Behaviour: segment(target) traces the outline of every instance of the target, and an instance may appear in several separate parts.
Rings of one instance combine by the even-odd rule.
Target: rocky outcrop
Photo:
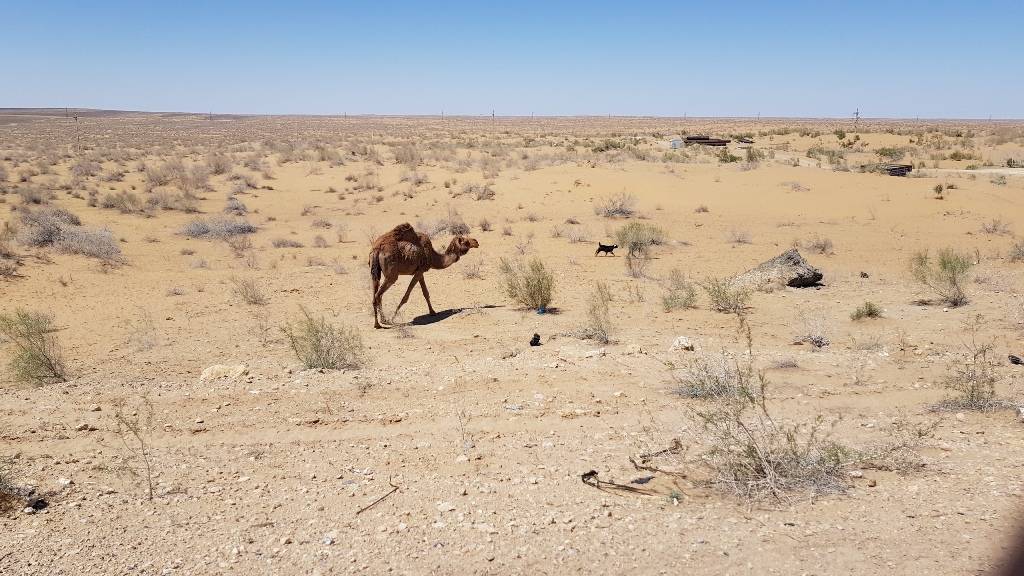
[[[793,248],[776,257],[769,260],[733,279],[734,286],[752,290],[770,290],[777,287],[787,286],[799,288],[817,285],[823,279],[823,274],[804,259],[797,249]]]

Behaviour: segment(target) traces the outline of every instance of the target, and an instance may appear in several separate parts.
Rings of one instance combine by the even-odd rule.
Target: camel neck
[[[459,260],[460,256],[458,253],[445,252],[444,254],[435,252],[431,260],[431,268],[438,269],[443,269],[448,267]]]

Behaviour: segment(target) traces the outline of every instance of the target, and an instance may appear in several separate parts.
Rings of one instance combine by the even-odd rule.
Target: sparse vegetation
[[[870,301],[865,301],[864,303],[857,307],[851,315],[851,319],[857,321],[866,318],[878,318],[882,317],[882,309],[872,302]]]
[[[499,270],[504,278],[504,285],[507,295],[515,302],[529,308],[544,310],[551,304],[555,290],[555,278],[539,258],[532,258],[527,264],[520,260],[510,260],[502,258],[499,265]]]
[[[748,306],[750,295],[749,291],[739,287],[734,287],[730,279],[722,279],[710,277],[698,284],[708,296],[711,309],[717,312],[727,313],[742,314]]]
[[[219,217],[213,217],[208,219],[196,219],[191,221],[182,229],[181,233],[190,238],[223,239],[242,234],[251,234],[256,232],[257,228],[252,224],[243,219],[234,219]]]
[[[300,307],[301,317],[282,327],[293,351],[306,368],[331,370],[360,367],[365,360],[365,349],[359,332],[354,328],[332,324],[324,317],[313,316],[306,308]]]
[[[696,286],[687,279],[682,271],[678,269],[672,269],[666,282],[665,293],[662,297],[662,305],[665,312],[670,312],[675,310],[691,308],[695,307],[697,298]]]
[[[621,191],[595,203],[595,214],[610,218],[620,217],[627,218],[634,216],[637,213],[635,208],[637,201],[635,196],[625,191]]]
[[[16,381],[37,385],[43,385],[67,381],[67,372],[61,347],[54,334],[56,330],[51,317],[42,313],[21,309],[16,309],[10,313],[0,314],[0,336],[14,347],[14,353],[10,365],[11,373]]]
[[[252,278],[244,278],[232,277],[231,281],[234,287],[234,293],[240,297],[246,303],[252,305],[265,305],[269,302],[267,298],[258,282]]]
[[[956,395],[946,399],[935,408],[946,410],[988,410],[1002,406],[996,399],[996,385],[1000,380],[997,363],[994,357],[994,343],[979,341],[980,331],[984,324],[984,319],[979,315],[965,323],[965,331],[969,336],[963,356],[951,367],[951,371],[943,383],[945,388]]]
[[[612,297],[610,290],[604,282],[596,282],[588,303],[586,323],[574,331],[573,335],[578,338],[596,341],[603,344],[610,343],[614,328],[610,315],[610,304]]]
[[[910,271],[915,280],[929,288],[944,302],[954,307],[961,306],[967,303],[968,299],[965,289],[973,263],[968,256],[958,252],[952,248],[945,248],[939,251],[937,259],[931,258],[926,250],[915,254],[910,263]]]

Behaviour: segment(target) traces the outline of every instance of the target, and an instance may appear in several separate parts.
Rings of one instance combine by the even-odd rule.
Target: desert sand
[[[1024,355],[1024,263],[1013,256],[1024,229],[1024,169],[1024,124],[1005,122],[755,119],[568,118],[245,117],[72,111],[0,111],[0,219],[8,222],[0,314],[22,309],[50,315],[67,369],[66,382],[19,382],[8,366],[16,346],[0,342],[0,449],[14,501],[0,516],[0,574],[992,574],[1012,544],[1022,507],[1024,368],[1007,363],[1008,354]],[[715,446],[701,418],[721,400],[680,395],[680,382],[705,362],[753,368],[767,379],[766,404],[776,421],[807,434],[817,418],[827,439],[864,452],[899,445],[875,458],[850,457],[831,482],[775,492],[724,481],[709,455]],[[404,221],[432,234],[440,250],[462,223],[479,245],[450,267],[425,274],[436,315],[431,317],[417,288],[390,329],[374,330],[367,254],[372,239]],[[753,291],[740,314],[714,311],[700,283],[741,273],[793,247],[824,276],[819,286]],[[280,328],[300,317],[300,308],[358,331],[366,350],[362,365],[336,370],[306,369]],[[56,207],[73,212],[85,227],[109,230],[121,256],[98,258],[25,241],[25,213]],[[970,257],[965,306],[946,305],[910,275],[908,264],[916,252],[950,247]],[[935,407],[958,396],[945,382],[969,361],[972,322],[975,342],[987,342],[996,395],[987,410]],[[555,295],[545,315],[514,302],[504,290],[500,259],[540,259],[555,277]],[[665,236],[630,273],[622,246],[611,256],[593,255],[629,221],[658,226]],[[579,338],[598,281],[608,287],[609,342]],[[190,224],[217,218],[245,219],[256,231],[226,239],[188,236]],[[661,301],[674,268],[696,287],[696,306],[666,311]],[[905,178],[864,171],[888,147],[916,168]],[[687,133],[732,138],[725,151],[696,145],[673,150],[670,141]],[[632,201],[630,217],[605,217],[594,210],[619,194]],[[393,311],[409,281],[403,276],[384,296],[384,312]],[[881,318],[850,319],[866,300],[882,309]],[[118,418],[142,424],[139,437],[118,427]],[[672,347],[683,336],[695,349]],[[46,508],[25,508],[43,496]]]

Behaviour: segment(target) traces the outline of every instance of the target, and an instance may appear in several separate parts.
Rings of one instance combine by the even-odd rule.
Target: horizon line
[[[684,115],[680,116],[629,114],[509,114],[504,115],[483,113],[429,114],[403,113],[350,113],[346,112],[334,113],[276,113],[150,110],[138,110],[110,108],[66,107],[0,107],[0,114],[26,114],[30,112],[52,112],[56,113],[85,112],[195,116],[218,117],[248,117],[371,118],[446,118],[543,119],[573,118],[592,119],[608,118],[627,119],[704,120],[799,120],[804,121],[817,120],[902,121],[921,121],[1024,122],[1024,117],[949,117],[861,116],[857,119],[853,116],[779,116],[757,115],[719,116]]]

